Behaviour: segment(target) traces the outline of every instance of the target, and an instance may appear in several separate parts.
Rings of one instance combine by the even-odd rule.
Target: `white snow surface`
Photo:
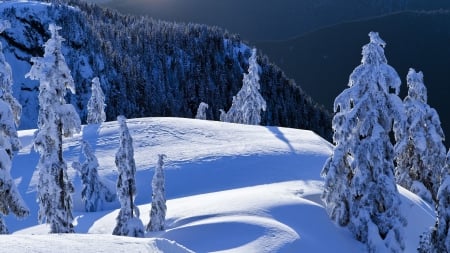
[[[12,216],[4,217],[12,235],[0,236],[1,247],[0,252],[319,252],[364,252],[365,246],[355,240],[347,230],[336,225],[328,218],[320,198],[323,184],[320,172],[332,149],[332,145],[311,131],[274,127],[253,126],[201,120],[174,118],[144,118],[126,120],[133,139],[137,171],[136,175],[137,191],[136,202],[139,206],[142,222],[148,224],[151,199],[151,181],[159,154],[166,154],[165,171],[167,206],[166,231],[147,233],[145,239],[111,236],[119,206],[118,201],[106,204],[103,212],[86,213],[80,197],[81,181],[74,168],[69,168],[69,175],[75,185],[74,204],[75,230],[77,234],[60,235],[48,234],[49,226],[37,224],[36,186],[38,174],[35,170],[39,157],[32,147],[34,130],[19,131],[23,147],[13,160],[12,175],[16,180],[18,188],[31,210],[31,216],[24,220],[17,220]],[[119,144],[119,126],[117,122],[107,122],[100,125],[85,126],[81,134],[64,140],[64,155],[68,165],[79,159],[82,140],[88,141],[100,164],[98,171],[106,185],[114,190],[117,173],[114,161]],[[402,204],[401,208],[408,221],[405,233],[406,252],[416,252],[419,236],[434,224],[434,210],[417,196],[400,187]]]

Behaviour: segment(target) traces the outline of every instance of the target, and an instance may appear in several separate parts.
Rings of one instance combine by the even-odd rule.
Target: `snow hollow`
[[[30,208],[31,214],[26,220],[18,221],[11,215],[5,219],[12,235],[0,236],[1,247],[0,252],[319,252],[364,252],[365,246],[354,240],[348,231],[332,223],[325,211],[320,197],[323,183],[320,172],[326,159],[331,155],[332,145],[311,131],[276,127],[253,126],[211,121],[176,118],[140,118],[126,121],[133,139],[137,170],[136,179],[138,191],[136,201],[140,209],[140,217],[144,224],[148,224],[151,199],[151,181],[159,154],[166,154],[165,171],[167,202],[166,230],[162,232],[147,233],[145,239],[111,236],[119,206],[118,200],[106,205],[103,212],[86,213],[80,197],[81,179],[73,168],[69,168],[69,175],[75,186],[74,202],[75,230],[77,234],[60,235],[48,233],[49,227],[37,223],[38,206],[36,202],[37,174],[36,167],[39,157],[33,149],[34,130],[19,131],[19,136],[23,147],[13,160],[12,175],[16,180],[19,190]],[[114,161],[119,142],[119,125],[115,121],[96,125],[84,126],[82,133],[64,140],[64,155],[68,165],[75,161],[79,161],[81,141],[85,140],[90,144],[100,164],[98,171],[105,184],[115,191],[117,172]],[[405,234],[406,252],[415,252],[419,241],[419,235],[434,223],[434,210],[419,198],[400,187],[402,198],[402,209],[408,220]]]

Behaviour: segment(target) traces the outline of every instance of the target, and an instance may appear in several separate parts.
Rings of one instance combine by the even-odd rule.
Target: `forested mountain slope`
[[[210,27],[203,25],[166,22],[144,17],[125,16],[113,11],[77,1],[71,1],[67,4],[63,3],[22,2],[8,1],[0,4],[0,18],[9,20],[13,26],[1,35],[6,57],[13,69],[15,82],[14,93],[24,108],[22,129],[35,127],[37,118],[37,101],[38,83],[24,78],[24,74],[29,71],[31,57],[42,56],[43,52],[42,44],[49,37],[48,24],[55,23],[63,28],[60,33],[66,40],[63,53],[75,79],[77,94],[67,99],[75,105],[84,121],[86,114],[86,106],[90,93],[91,79],[98,75],[106,96],[106,111],[108,120],[114,119],[117,115],[122,114],[129,118],[149,116],[163,116],[194,117],[198,106],[202,101],[209,104],[208,119],[219,119],[219,109],[228,109],[234,96],[242,85],[243,73],[247,70],[251,47],[243,43],[239,37],[217,27]],[[331,135],[329,113],[316,103],[293,81],[286,77],[281,69],[274,65],[264,55],[259,55],[258,61],[261,66],[261,92],[267,103],[267,110],[263,116],[262,124],[310,129],[327,138]]]

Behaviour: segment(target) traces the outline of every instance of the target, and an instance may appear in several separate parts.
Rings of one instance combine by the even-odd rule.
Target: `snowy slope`
[[[24,198],[32,211],[32,215],[24,221],[18,221],[13,217],[7,217],[7,224],[13,235],[0,237],[3,246],[0,252],[22,252],[25,246],[31,252],[59,252],[64,245],[64,252],[104,252],[108,251],[159,252],[185,252],[189,250],[196,252],[362,252],[365,247],[353,239],[348,231],[333,224],[328,218],[320,198],[322,183],[320,171],[331,150],[331,145],[313,132],[287,128],[252,126],[178,118],[143,118],[128,120],[128,126],[134,139],[138,194],[136,199],[144,224],[148,223],[151,198],[151,181],[158,154],[163,153],[167,155],[166,168],[166,190],[168,202],[166,232],[148,233],[146,239],[139,239],[110,236],[114,227],[119,205],[117,201],[108,205],[105,211],[94,213],[85,213],[80,199],[80,178],[71,167],[69,173],[76,186],[76,192],[74,196],[77,235],[47,235],[48,227],[37,224],[36,184],[38,174],[34,171],[38,158],[37,153],[32,150],[33,131],[20,131],[23,148],[14,159],[12,173]],[[113,189],[117,174],[114,161],[119,142],[117,121],[83,128],[83,133],[65,141],[65,155],[68,165],[79,159],[81,139],[87,140],[91,144],[100,164],[99,173]],[[434,211],[420,199],[406,190],[401,189],[403,210],[409,221],[405,233],[407,252],[415,252],[419,237],[434,221]]]

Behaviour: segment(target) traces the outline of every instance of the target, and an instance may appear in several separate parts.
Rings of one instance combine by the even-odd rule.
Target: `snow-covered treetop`
[[[362,59],[361,64],[354,70],[350,76],[348,86],[351,87],[336,98],[333,111],[346,110],[353,107],[353,102],[360,100],[366,96],[368,91],[377,92],[382,92],[386,94],[393,94],[398,95],[400,90],[401,80],[396,71],[392,66],[388,65],[387,60],[384,54],[384,48],[386,44],[379,36],[377,32],[369,32],[370,42],[362,47]],[[400,99],[396,96],[391,98],[393,106],[399,107],[401,103]],[[359,87],[354,87],[356,85]]]
[[[100,85],[100,81],[98,77],[96,77],[92,79],[91,96],[88,102],[87,107],[88,110],[87,121],[88,124],[98,124],[106,121],[105,106],[106,108],[105,101],[105,96],[102,90]]]
[[[49,29],[51,33],[51,38],[44,44],[45,52],[43,57],[35,57],[31,58],[33,65],[29,73],[25,76],[35,80],[41,80],[41,84],[42,88],[48,88],[52,90],[55,89],[58,94],[54,94],[59,97],[63,98],[66,93],[66,89],[69,89],[75,95],[75,86],[73,78],[70,74],[70,70],[67,65],[64,57],[62,53],[62,42],[66,40],[58,34],[61,27],[54,24],[50,24]],[[50,71],[53,69],[57,69],[59,71]],[[52,66],[56,64],[58,66]],[[63,94],[59,94],[60,91]]]
[[[248,82],[254,85],[257,89],[258,91],[260,88],[260,82],[259,84],[260,79],[259,74],[259,65],[257,62],[257,52],[256,48],[253,48],[251,57],[249,59],[249,63],[248,74],[244,74],[244,82]],[[265,110],[265,105],[264,108],[263,110]]]
[[[221,112],[220,119],[228,122],[255,125],[259,125],[261,121],[261,111],[266,111],[266,102],[260,93],[259,72],[260,67],[257,62],[256,49],[253,49],[251,57],[249,59],[249,63],[248,74],[244,73],[243,81],[243,85],[235,97],[233,97],[232,106],[226,114]]]
[[[158,168],[163,168],[164,164],[164,159],[168,157],[167,156],[166,154],[158,154]]]
[[[82,146],[81,148],[84,155],[86,159],[87,163],[94,165],[96,168],[98,165],[98,161],[96,157],[92,151],[91,147],[88,142],[83,140],[82,142]]]
[[[119,124],[121,130],[122,129],[127,129],[126,122],[126,117],[122,115],[118,115],[120,116],[117,116],[117,120]]]
[[[387,44],[382,40],[377,32],[370,32],[369,35],[370,39],[370,43],[366,45],[363,47],[362,56],[362,64],[386,64],[387,60],[384,54],[384,48]]]
[[[423,74],[421,71],[417,72],[414,69],[410,68],[407,76],[408,92],[408,97],[420,101],[424,103],[427,103],[427,90],[424,84],[423,79]]]
[[[205,120],[207,119],[206,115],[206,111],[209,107],[209,105],[203,102],[201,102],[197,110],[197,113],[195,117],[196,119],[200,119]]]

